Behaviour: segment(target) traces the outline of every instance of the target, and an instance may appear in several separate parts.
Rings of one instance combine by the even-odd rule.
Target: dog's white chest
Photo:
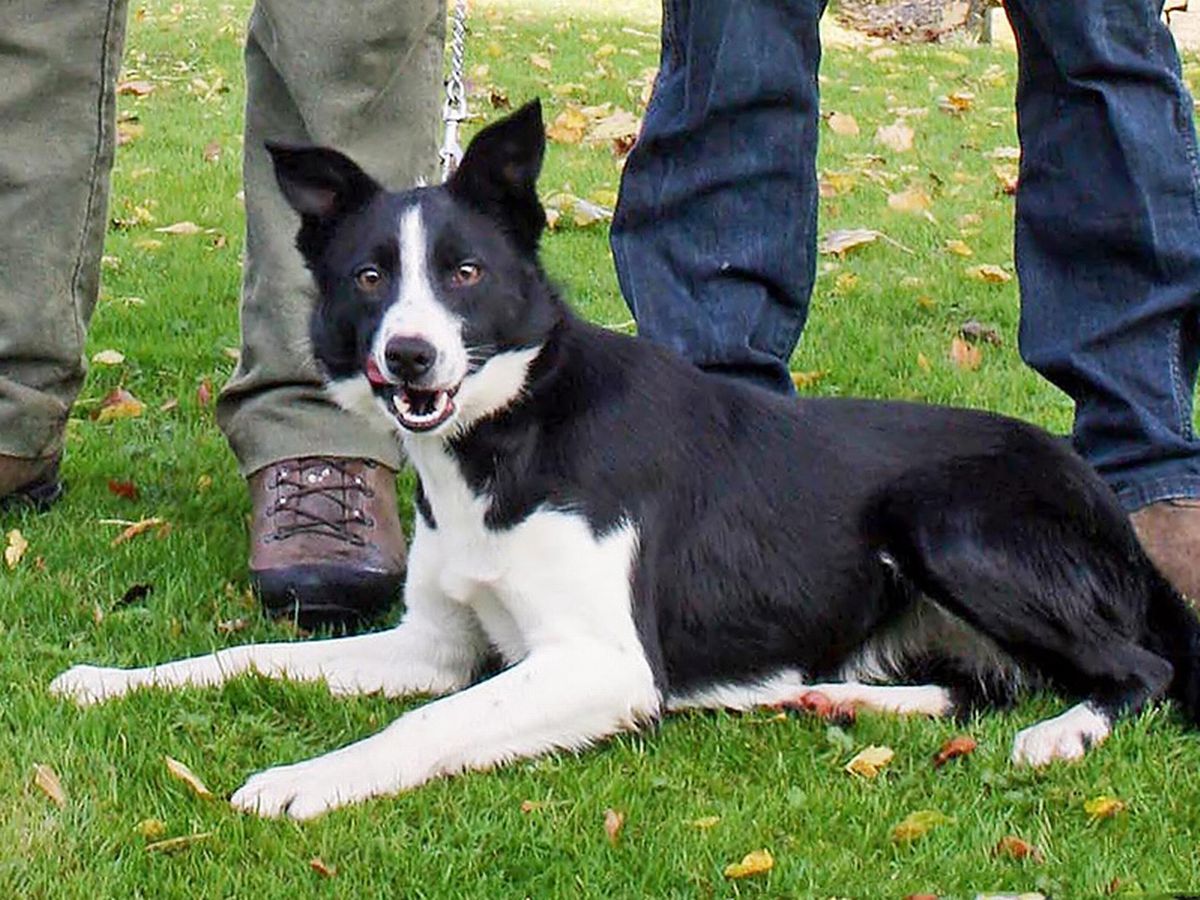
[[[410,457],[419,472],[436,527],[430,528],[418,520],[409,563],[409,580],[415,585],[424,585],[471,609],[491,642],[510,663],[525,656],[533,646],[580,637],[604,640],[641,653],[632,619],[630,575],[637,544],[636,530],[626,525],[598,538],[581,515],[554,510],[539,510],[511,528],[496,531],[484,524],[491,498],[476,496],[463,479],[456,462],[434,441],[406,441]]]

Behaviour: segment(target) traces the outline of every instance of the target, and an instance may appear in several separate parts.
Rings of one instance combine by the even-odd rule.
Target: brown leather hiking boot
[[[281,461],[253,473],[248,480],[253,507],[251,534],[250,577],[269,616],[292,618],[306,628],[327,624],[358,624],[387,611],[399,597],[405,574],[406,545],[398,518],[394,471],[370,460],[327,457],[307,457]]]
[[[23,505],[32,506],[39,509],[47,508],[62,495],[62,487],[58,480],[59,456],[30,459],[0,455],[0,510]]]
[[[1200,605],[1200,500],[1179,498],[1155,502],[1132,513],[1130,518],[1144,550],[1160,571],[1176,589],[1195,604]]]

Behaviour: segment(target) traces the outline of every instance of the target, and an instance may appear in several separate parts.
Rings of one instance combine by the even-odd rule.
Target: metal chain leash
[[[456,0],[451,29],[450,51],[451,59],[450,75],[446,83],[446,100],[443,110],[445,129],[444,139],[439,154],[443,181],[449,180],[464,155],[458,139],[458,126],[468,118],[468,112],[464,76],[467,0]]]

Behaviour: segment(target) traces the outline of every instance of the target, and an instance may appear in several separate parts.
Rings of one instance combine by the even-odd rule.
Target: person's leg
[[[1022,158],[1016,210],[1016,260],[1022,295],[1021,352],[1028,363],[1075,400],[1074,445],[1110,484],[1133,518],[1151,556],[1182,591],[1200,598],[1200,503],[1200,443],[1192,430],[1193,397],[1200,351],[1200,177],[1191,98],[1183,84],[1172,38],[1160,19],[1161,0],[1039,2],[1016,0],[1006,4],[1021,51],[1017,106]],[[1183,510],[1184,516],[1171,515],[1170,535],[1146,524],[1164,509]]]
[[[4,137],[0,144],[0,254],[0,504],[19,497],[47,503],[57,495],[56,471],[68,412],[83,382],[85,331],[97,297],[115,127],[115,91],[126,22],[126,2],[11,0],[0,12],[0,121],[4,122]]]
[[[319,0],[258,0],[252,13],[246,49],[247,99],[244,166],[247,242],[242,304],[242,359],[218,404],[218,419],[249,481],[254,505],[251,570],[269,609],[291,611],[315,621],[390,604],[403,576],[403,539],[395,512],[394,473],[401,461],[397,440],[334,406],[324,393],[308,347],[308,317],[316,292],[294,244],[298,221],[278,190],[265,141],[328,145],[347,153],[384,185],[400,187],[436,177],[445,0],[379,0],[337,5]]]
[[[637,143],[626,162],[611,238],[621,289],[643,336],[672,348],[705,370],[748,378],[780,392],[793,391],[787,364],[803,326],[815,273],[817,185],[819,22],[824,0],[664,0],[661,68]]]

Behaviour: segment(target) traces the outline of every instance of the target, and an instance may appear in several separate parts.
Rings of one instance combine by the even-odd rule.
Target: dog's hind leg
[[[1023,667],[1046,678],[1051,685],[1082,701],[1069,712],[1021,731],[1013,745],[1013,762],[1035,765],[1079,757],[1109,735],[1113,721],[1164,695],[1174,671],[1166,659],[1142,645],[1147,607],[1155,574],[1139,550],[1126,518],[1107,491],[1080,464],[1064,466],[1060,459],[1001,456],[956,461],[960,471],[928,470],[911,475],[879,497],[866,522],[870,542],[896,559],[904,576],[933,601],[991,639]]]
[[[50,691],[84,706],[114,698],[141,687],[171,688],[218,685],[247,671],[285,680],[325,681],[334,694],[382,693],[391,697],[417,693],[444,694],[467,686],[486,651],[486,642],[472,612],[457,603],[437,596],[417,597],[411,588],[407,591],[410,606],[401,623],[389,631],[344,638],[249,645],[225,649],[210,654],[142,668],[122,669],[81,665],[72,668],[52,680]]]
[[[850,681],[810,684],[797,671],[789,670],[764,679],[746,683],[712,685],[698,690],[670,696],[666,707],[673,712],[694,709],[720,709],[744,711],[759,707],[776,707],[817,701],[814,695],[822,695],[834,706],[859,708],[897,715],[915,714],[937,716],[949,714],[953,708],[950,692],[946,688],[936,685],[876,685]]]

